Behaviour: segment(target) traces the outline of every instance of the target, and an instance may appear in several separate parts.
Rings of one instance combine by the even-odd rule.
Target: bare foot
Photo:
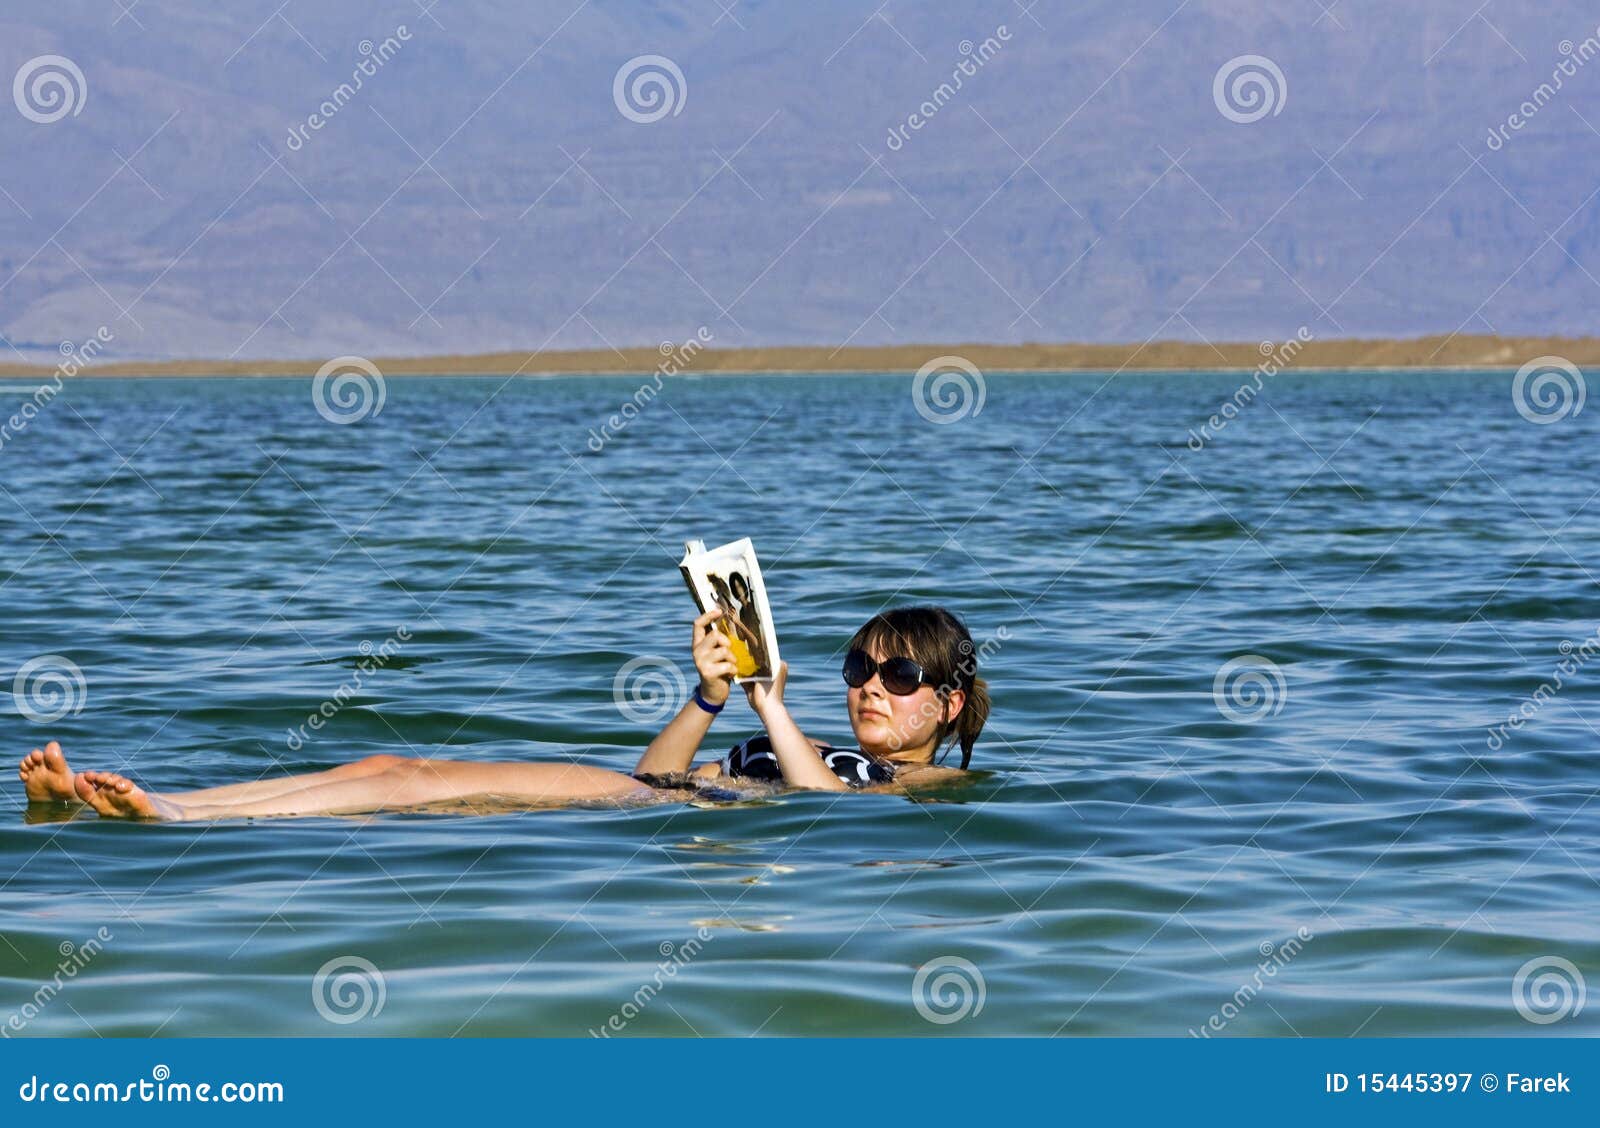
[[[35,749],[22,759],[19,765],[19,776],[25,784],[26,795],[30,802],[74,801],[78,798],[74,788],[74,774],[69,767],[58,743],[51,741],[43,750]]]
[[[174,820],[182,818],[182,812],[176,805],[147,793],[126,777],[113,772],[87,771],[77,775],[75,787],[77,796],[94,808],[101,816],[117,818],[137,818]]]

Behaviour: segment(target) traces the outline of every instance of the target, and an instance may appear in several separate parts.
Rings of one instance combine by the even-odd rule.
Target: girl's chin
[[[890,726],[880,722],[870,721],[857,727],[855,734],[858,745],[866,752],[879,756],[888,756],[905,748],[905,742],[896,738],[895,730]]]

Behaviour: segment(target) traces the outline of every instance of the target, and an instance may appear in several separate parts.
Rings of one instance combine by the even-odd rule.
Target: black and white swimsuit
[[[893,765],[868,755],[860,749],[842,749],[823,744],[819,750],[827,766],[840,780],[853,789],[893,781],[895,773]],[[725,776],[777,782],[782,780],[782,774],[769,737],[762,733],[750,737],[735,746],[721,762],[721,771]]]

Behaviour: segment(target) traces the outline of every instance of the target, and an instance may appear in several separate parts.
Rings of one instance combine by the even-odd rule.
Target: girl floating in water
[[[692,761],[714,718],[728,700],[736,663],[727,637],[712,624],[723,613],[716,608],[694,619],[692,649],[700,684],[691,699],[648,745],[632,776],[580,764],[479,762],[377,755],[327,771],[180,793],[149,793],[119,773],[99,771],[72,772],[55,741],[25,756],[19,770],[30,802],[85,802],[102,816],[172,820],[205,820],[240,817],[351,814],[494,797],[530,806],[590,801],[635,801],[661,791],[682,792],[742,779],[780,781],[794,788],[835,791],[872,786],[897,789],[962,775],[990,708],[969,631],[943,608],[911,607],[878,614],[852,637],[843,665],[847,712],[859,748],[841,749],[807,739],[790,716],[783,699],[788,664],[783,663],[771,684],[746,683],[747,698],[763,723],[765,734],[742,741],[724,758],[691,770]],[[961,768],[940,767],[935,760],[959,743]]]

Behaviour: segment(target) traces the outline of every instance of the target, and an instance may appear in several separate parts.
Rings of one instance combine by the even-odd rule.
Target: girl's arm
[[[688,771],[695,755],[714,718],[691,699],[649,744],[635,769],[635,774],[664,775]],[[699,688],[701,696],[714,705],[726,702],[736,670],[734,656],[725,636],[710,625],[724,613],[719,609],[713,609],[694,619],[693,657],[700,677]]]
[[[787,663],[781,663],[770,686],[755,682],[746,683],[745,687],[750,703],[763,722],[784,780],[793,787],[832,791],[847,791],[847,785],[829,768],[814,744],[801,731],[788,712],[782,698],[787,672]]]

